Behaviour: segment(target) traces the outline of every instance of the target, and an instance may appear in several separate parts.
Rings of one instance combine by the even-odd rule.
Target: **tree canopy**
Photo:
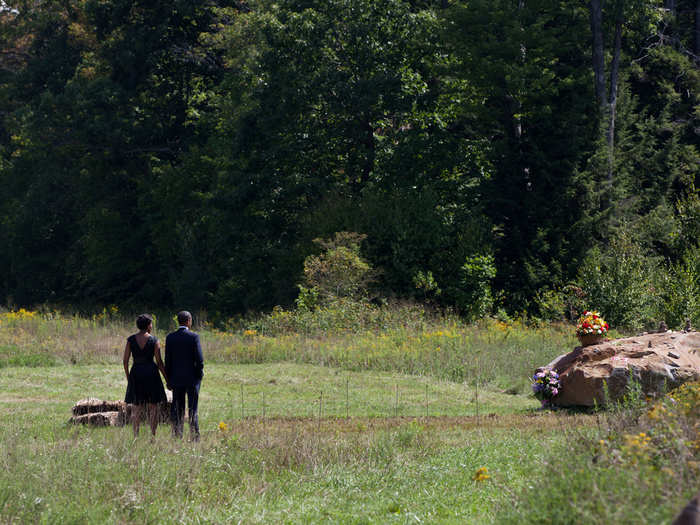
[[[375,296],[424,299],[428,289],[441,291],[430,300],[476,318],[496,311],[543,315],[570,300],[568,289],[584,290],[587,272],[627,242],[654,268],[679,269],[696,251],[700,228],[698,131],[700,127],[698,0],[593,1],[473,0],[422,2],[398,0],[292,0],[208,1],[76,0],[37,2],[19,0],[0,4],[0,222],[0,295],[6,304],[68,303],[84,307],[107,303],[162,306],[185,305],[226,316],[293,304],[319,246],[312,240],[350,231],[359,234],[362,260],[377,271],[371,285]]]

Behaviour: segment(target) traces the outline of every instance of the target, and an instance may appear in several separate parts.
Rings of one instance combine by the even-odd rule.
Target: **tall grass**
[[[567,429],[571,446],[570,452],[565,455],[552,454],[531,489],[518,494],[517,504],[502,510],[498,519],[505,523],[539,523],[562,524],[574,523],[605,524],[670,523],[700,487],[700,383],[688,383],[668,394],[661,400],[648,402],[632,391],[623,403],[599,415],[598,432],[582,434],[578,429]]]
[[[700,385],[688,385],[653,403],[631,395],[624,404],[609,412],[590,415],[538,412],[531,397],[503,393],[525,389],[531,370],[574,346],[573,330],[566,326],[535,327],[489,320],[471,326],[451,317],[383,313],[393,319],[380,326],[371,315],[366,326],[348,331],[334,322],[324,328],[323,316],[306,319],[312,324],[296,333],[283,313],[285,325],[271,316],[222,330],[200,325],[207,363],[199,416],[203,437],[199,445],[171,440],[167,428],[160,428],[154,445],[144,436],[133,442],[129,428],[89,429],[65,425],[72,402],[86,395],[117,399],[123,395],[125,384],[119,364],[125,337],[132,332],[132,321],[112,312],[94,318],[22,311],[0,313],[0,364],[7,367],[0,376],[0,522],[145,523],[242,522],[437,523],[668,523],[700,485]],[[483,411],[498,415],[476,418],[476,391]],[[155,328],[161,340],[166,332],[165,323]],[[422,417],[427,395],[431,417]]]
[[[120,355],[124,348],[125,336],[134,331],[124,319],[117,315],[101,315],[88,318],[77,315],[66,315],[56,311],[38,312],[21,309],[17,311],[5,312],[0,313],[0,366],[45,366],[63,363],[106,362],[113,362],[115,357]]]
[[[354,371],[377,370],[427,376],[472,384],[492,384],[498,388],[521,392],[528,388],[528,378],[536,367],[544,365],[558,355],[569,351],[575,344],[574,332],[568,325],[549,325],[538,328],[522,323],[509,323],[488,319],[476,324],[466,324],[456,317],[430,315],[415,306],[384,308],[349,303],[313,313],[301,311],[287,312],[278,309],[270,315],[227,330],[221,330],[202,325],[198,329],[201,335],[206,360],[210,362],[245,364],[250,363],[293,362],[331,366]],[[117,363],[123,351],[125,338],[134,331],[131,320],[109,312],[90,318],[62,315],[55,312],[42,313],[21,311],[0,313],[0,366],[105,363]],[[171,320],[157,321],[156,334],[162,340],[172,325]]]
[[[427,375],[452,381],[474,383],[494,383],[500,387],[520,390],[526,386],[531,371],[573,348],[575,340],[564,326],[534,329],[495,322],[485,322],[480,325],[468,326],[456,324],[427,326],[422,332],[407,328],[392,328],[377,332],[370,331],[351,334],[335,334],[324,336],[285,335],[269,337],[250,331],[240,334],[218,334],[226,343],[220,344],[220,360],[239,363],[259,363],[275,361],[307,362],[353,370],[384,370],[416,375]]]

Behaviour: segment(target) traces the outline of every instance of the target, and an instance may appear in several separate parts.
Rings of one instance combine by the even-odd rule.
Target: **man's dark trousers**
[[[184,424],[185,402],[187,396],[188,415],[190,430],[190,435],[196,438],[200,436],[198,421],[198,400],[201,381],[187,387],[173,387],[173,401],[171,407],[171,417],[174,435],[182,438]]]

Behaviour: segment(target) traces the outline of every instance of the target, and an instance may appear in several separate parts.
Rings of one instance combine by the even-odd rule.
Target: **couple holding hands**
[[[123,362],[128,384],[125,399],[126,403],[132,404],[132,420],[135,438],[138,434],[140,422],[143,417],[143,410],[147,409],[152,435],[155,436],[160,412],[158,405],[166,400],[166,395],[159,373],[163,375],[168,389],[173,391],[173,399],[170,416],[173,435],[181,438],[183,434],[185,402],[187,398],[190,433],[190,438],[195,441],[199,441],[198,408],[198,399],[200,386],[203,375],[203,356],[198,334],[191,331],[192,316],[187,310],[177,313],[178,329],[167,336],[165,344],[165,364],[162,359],[160,344],[157,338],[151,334],[153,327],[153,318],[146,314],[140,315],[136,321],[138,332],[128,337],[124,351]],[[133,364],[130,372],[128,366],[132,356]]]

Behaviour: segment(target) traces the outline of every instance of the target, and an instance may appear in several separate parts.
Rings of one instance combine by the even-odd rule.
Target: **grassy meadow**
[[[87,394],[114,399],[123,396],[124,380],[117,366],[92,365],[5,369],[0,384],[4,425],[0,433],[4,453],[0,465],[0,501],[3,517],[23,521],[131,522],[196,521],[290,522],[334,520],[346,522],[405,522],[410,514],[427,521],[484,522],[506,496],[493,490],[493,483],[504,483],[512,490],[525,482],[528,465],[542,461],[544,452],[537,427],[546,426],[551,448],[566,444],[554,430],[562,423],[551,414],[533,412],[533,400],[490,392],[482,400],[488,412],[505,414],[479,417],[460,415],[464,393],[460,385],[371,372],[351,375],[352,384],[363,393],[352,395],[348,419],[330,404],[318,419],[318,388],[330,393],[342,385],[337,370],[310,365],[283,364],[261,365],[214,365],[209,366],[202,389],[200,423],[203,435],[200,444],[172,441],[168,427],[160,427],[155,443],[150,443],[146,428],[135,442],[130,428],[79,429],[66,424],[73,401]],[[384,385],[399,378],[407,397],[423,397],[425,383],[440,396],[429,417],[388,416]],[[246,389],[245,419],[241,419],[235,385]],[[484,484],[471,480],[480,467],[487,467],[493,479]],[[590,416],[569,416],[565,425],[584,425]],[[261,394],[266,391],[264,418]]]
[[[122,399],[126,384],[120,362],[125,338],[134,330],[114,312],[92,318],[20,311],[0,313],[0,523],[667,523],[699,486],[698,466],[700,389],[693,388],[652,404],[636,397],[609,412],[587,413],[541,411],[527,389],[533,367],[544,364],[573,346],[572,331],[563,326],[536,328],[493,321],[470,327],[446,318],[398,323],[348,332],[339,330],[300,332],[267,330],[259,323],[228,332],[201,327],[206,363],[200,401],[201,442],[174,441],[164,425],[152,443],[145,427],[135,441],[130,428],[87,428],[68,425],[72,403],[83,397]],[[167,331],[160,322],[155,334],[162,339]]]
[[[456,382],[485,384],[523,394],[529,392],[529,377],[534,368],[545,365],[555,357],[570,350],[577,343],[572,329],[565,325],[551,325],[533,330],[522,324],[488,320],[476,325],[466,325],[456,318],[429,317],[408,309],[389,317],[355,324],[352,331],[341,327],[358,320],[353,311],[349,320],[336,310],[333,319],[295,319],[295,325],[289,321],[290,312],[275,311],[264,321],[251,323],[252,328],[239,328],[226,331],[211,329],[205,325],[198,328],[208,363],[249,364],[279,362],[306,363],[360,372],[372,370],[424,376]],[[133,319],[126,320],[114,310],[90,318],[62,315],[56,312],[40,313],[21,310],[0,314],[0,366],[46,366],[72,364],[113,364],[121,360],[126,336],[135,331]],[[175,325],[173,320],[158,318],[154,335],[162,339]]]

